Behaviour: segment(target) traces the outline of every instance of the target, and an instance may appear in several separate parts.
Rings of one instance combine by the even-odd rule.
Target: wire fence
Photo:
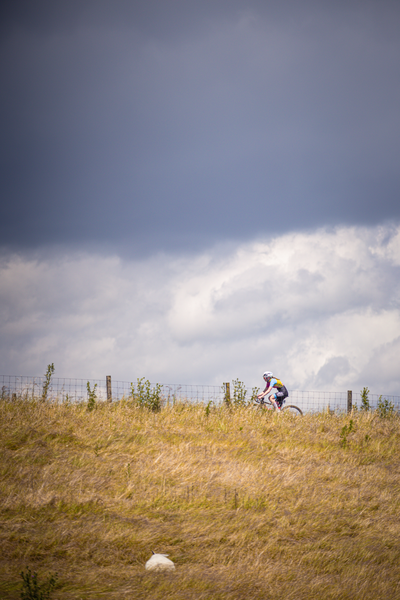
[[[48,401],[75,402],[87,401],[91,393],[94,393],[98,401],[127,399],[138,393],[138,383],[114,380],[110,377],[99,380],[95,379],[51,378],[46,389],[47,377],[0,376],[1,398],[6,399],[20,398],[27,399],[46,397]],[[195,403],[204,403],[213,402],[218,405],[225,400],[225,392],[223,386],[179,384],[153,384],[149,382],[150,389],[154,390],[159,388],[161,399],[164,404],[173,403],[177,401],[187,401]]]
[[[53,402],[87,402],[91,394],[95,396],[97,401],[117,401],[124,398],[128,399],[138,395],[140,382],[144,383],[144,378],[135,382],[115,381],[108,377],[101,380],[45,377],[9,376],[2,375],[0,379],[1,398],[5,400],[42,398]],[[149,390],[158,391],[162,405],[170,405],[176,402],[184,402],[220,405],[229,399],[233,402],[238,395],[238,391],[235,387],[235,381],[231,385],[225,383],[219,386],[179,384],[153,384],[146,382]],[[289,390],[289,397],[285,403],[297,405],[303,412],[320,412],[324,411],[345,412],[354,407],[361,408],[362,402],[361,393],[342,392],[309,391]],[[380,400],[386,400],[393,406],[394,410],[400,412],[400,396],[368,394],[369,403],[371,410],[375,410]],[[239,395],[245,402],[249,401],[256,391],[243,386],[239,391]]]

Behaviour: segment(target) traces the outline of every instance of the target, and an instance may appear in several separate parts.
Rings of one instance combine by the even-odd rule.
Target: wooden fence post
[[[106,386],[107,400],[108,402],[112,402],[112,393],[111,380],[111,376],[106,376]]]
[[[225,385],[225,402],[227,406],[231,406],[230,387],[230,383],[228,382],[223,384]]]
[[[353,391],[349,390],[347,392],[347,413],[351,413],[352,411],[352,392]]]

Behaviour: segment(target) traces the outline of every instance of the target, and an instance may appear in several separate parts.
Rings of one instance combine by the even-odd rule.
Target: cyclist
[[[265,390],[256,397],[260,400],[269,394],[272,390],[276,390],[274,395],[271,395],[269,399],[280,410],[285,400],[289,395],[287,389],[278,377],[274,377],[272,372],[266,371],[263,375],[266,385]]]

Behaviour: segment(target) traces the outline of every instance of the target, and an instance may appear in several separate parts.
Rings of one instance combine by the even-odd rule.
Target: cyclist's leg
[[[278,392],[274,392],[276,393],[270,395],[269,398],[269,399],[274,406],[279,409],[281,408],[281,407],[278,400]]]
[[[281,391],[277,391],[275,395],[275,400],[276,402],[279,406],[279,408],[283,408],[282,407],[286,398],[287,396],[288,398],[288,393],[283,392]]]

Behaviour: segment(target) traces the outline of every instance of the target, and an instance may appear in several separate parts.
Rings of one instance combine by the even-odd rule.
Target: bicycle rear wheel
[[[281,410],[281,412],[286,412],[284,413],[289,414],[297,416],[302,416],[303,414],[300,408],[297,407],[293,405],[286,405],[288,406],[284,406]]]

